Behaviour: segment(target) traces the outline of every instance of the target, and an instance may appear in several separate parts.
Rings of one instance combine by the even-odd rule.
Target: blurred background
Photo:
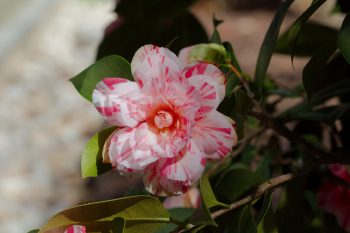
[[[85,144],[89,138],[103,127],[104,122],[92,105],[80,97],[68,80],[92,63],[96,58],[114,52],[109,46],[115,44],[118,49],[125,48],[122,39],[135,35],[137,43],[143,44],[143,40],[152,42],[158,40],[150,37],[156,33],[136,27],[120,29],[119,34],[114,32],[119,19],[132,18],[127,11],[123,11],[125,15],[119,16],[115,13],[116,0],[0,0],[0,7],[0,232],[22,233],[41,226],[54,213],[77,203],[93,200],[109,198],[125,193],[130,187],[139,186],[139,178],[118,178],[117,174],[110,172],[97,179],[85,181],[80,178],[80,156]],[[232,42],[244,72],[253,75],[257,55],[265,33],[279,1],[275,0],[197,0],[188,9],[205,31],[196,31],[195,39],[184,42],[179,39],[179,43],[202,42],[198,39],[199,34],[210,35],[213,31],[212,16],[225,21],[218,27],[223,40]],[[300,81],[300,72],[307,59],[296,59],[292,69],[289,56],[279,55],[273,57],[269,73],[281,86],[292,87]],[[329,16],[335,2],[329,0],[320,11],[315,15],[313,19],[331,26],[339,26],[340,19],[337,15]],[[298,0],[291,9],[282,28],[286,28],[308,5],[312,0]],[[131,46],[118,53],[128,58],[136,50]],[[183,21],[191,30],[193,18]],[[144,39],[137,38],[137,33],[147,35]],[[170,41],[164,41],[163,46]]]

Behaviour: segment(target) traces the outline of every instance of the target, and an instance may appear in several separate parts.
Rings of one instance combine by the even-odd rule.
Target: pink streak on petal
[[[228,117],[216,111],[212,111],[205,116],[197,120],[193,129],[192,136],[198,145],[202,146],[207,158],[213,159],[217,159],[222,158],[226,156],[231,152],[232,148],[237,142],[237,136]]]
[[[109,152],[110,160],[113,166],[118,170],[122,172],[131,172],[139,170],[143,170],[146,166],[152,163],[158,159],[154,150],[154,145],[156,142],[156,135],[151,131],[146,123],[142,123],[134,128],[130,128],[126,127],[118,130],[113,135],[110,142]]]
[[[195,142],[191,142],[188,147],[190,149],[185,149],[180,152],[179,156],[171,158],[161,158],[156,162],[146,168],[145,173],[144,180],[145,186],[148,191],[157,195],[177,195],[182,193],[188,190],[189,186],[200,178],[204,170],[204,164],[203,160],[202,153],[198,147]]]
[[[101,81],[111,90],[114,90],[114,85],[120,83],[127,82],[128,80],[121,78],[105,78]]]
[[[127,126],[134,127],[140,122],[144,121],[146,118],[148,110],[146,106],[151,100],[141,92],[137,84],[128,80],[119,78],[107,78],[97,84],[96,88],[93,93],[93,102],[96,108],[105,118],[110,124],[120,126]]]
[[[85,226],[75,225],[71,225],[73,226],[68,227],[66,231],[63,233],[86,233],[86,229]]]
[[[197,75],[201,75],[210,77],[216,84],[216,88],[219,96],[220,102],[222,101],[225,96],[225,93],[226,79],[223,73],[214,65],[206,63],[200,62],[192,65],[193,66],[187,67],[184,71],[184,76],[188,79],[192,79],[190,78]]]

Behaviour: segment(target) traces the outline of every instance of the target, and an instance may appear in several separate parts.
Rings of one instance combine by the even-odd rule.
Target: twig
[[[240,207],[253,201],[264,194],[267,191],[275,188],[287,182],[304,173],[300,173],[292,174],[294,173],[289,173],[273,178],[272,178],[258,186],[255,191],[254,191],[248,196],[247,196],[240,200],[231,204],[230,204],[229,208],[225,209],[221,209],[211,213],[211,217],[214,219],[224,214]]]
[[[259,120],[268,127],[275,131],[279,135],[284,137],[290,141],[299,145],[303,147],[307,151],[314,155],[316,160],[321,163],[327,164],[336,163],[350,164],[350,156],[345,154],[337,153],[328,153],[316,147],[297,134],[291,131],[286,127],[278,121],[272,118],[264,112],[257,112],[251,111],[250,114]]]
[[[229,205],[229,208],[223,209],[218,210],[213,212],[210,214],[213,220],[223,215],[249,203],[250,203],[260,197],[266,192],[274,189],[294,179],[311,171],[320,165],[319,163],[315,163],[314,165],[309,168],[296,173],[289,173],[281,175],[277,177],[272,178],[261,184],[249,195]],[[189,226],[185,229],[176,232],[183,232],[186,230],[191,229],[196,226],[194,225],[187,225]]]

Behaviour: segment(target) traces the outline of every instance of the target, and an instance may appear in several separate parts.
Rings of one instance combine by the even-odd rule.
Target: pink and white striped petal
[[[206,161],[202,153],[198,147],[195,142],[191,141],[186,149],[181,151],[178,156],[171,158],[160,159],[156,162],[145,169],[145,173],[144,180],[145,186],[148,191],[157,195],[161,194],[162,195],[172,193],[170,194],[176,195],[181,194],[186,191],[192,183],[198,180],[201,176],[204,170]]]
[[[123,126],[134,127],[140,122],[145,121],[147,114],[147,104],[151,101],[139,89],[137,84],[128,80],[120,78],[105,78],[101,82],[97,84],[96,88],[93,93],[93,103],[99,112],[110,124],[118,126]]]
[[[85,226],[77,225],[73,225],[69,227],[63,232],[66,233],[86,233],[86,229]]]
[[[171,51],[165,48],[160,48],[156,47],[156,48],[134,58],[137,61],[132,61],[132,71],[134,79],[136,80],[141,88],[148,93],[152,95],[158,95],[167,96],[174,91],[174,86],[171,84],[181,82],[182,63],[178,59]],[[140,56],[143,59],[139,59]]]
[[[215,81],[213,81],[210,77],[203,75],[196,75],[192,77],[188,79],[188,80],[190,87],[188,90],[187,94],[187,98],[196,100],[194,101],[201,105],[200,106],[200,107],[196,114],[195,119],[203,117],[208,113],[216,109],[220,103],[221,102],[219,94],[218,86]]]
[[[237,144],[237,134],[233,128],[231,120],[226,116],[215,110],[197,121],[193,129],[192,136],[195,140],[198,145],[203,148],[207,158],[214,159],[219,159],[224,157],[228,155],[232,151],[232,147]]]
[[[151,54],[159,54],[162,56],[166,56],[177,63],[178,63],[179,66],[183,66],[179,62],[178,58],[174,53],[169,50],[168,49],[159,47],[155,45],[149,44],[148,44],[139,48],[134,55],[131,62],[131,70],[133,75],[142,62],[145,60],[146,55]]]
[[[196,77],[198,75],[204,75],[210,77],[213,81],[217,82],[216,83],[215,87],[219,96],[219,103],[223,100],[225,96],[226,80],[225,76],[221,70],[214,65],[207,63],[201,62],[197,62],[199,63],[195,63],[191,66],[185,68],[183,72],[183,76],[188,79],[191,80],[192,77]]]
[[[133,172],[136,170],[142,170],[148,165],[154,162],[158,159],[154,150],[154,149],[157,144],[157,135],[152,132],[149,128],[147,123],[142,123],[136,127],[132,128],[126,127],[120,129],[114,133],[110,140],[109,153],[109,157],[113,167],[114,167],[119,171],[124,173],[128,173]]]
[[[170,180],[164,177],[159,175],[159,170],[158,172],[157,167],[156,163],[155,163],[146,168],[145,173],[143,177],[144,184],[147,191],[155,195],[160,196],[167,196],[180,195],[188,191],[190,184],[186,183],[186,182]]]
[[[195,187],[190,189],[185,193],[181,195],[168,197],[164,200],[163,205],[164,207],[168,209],[177,208],[199,208],[201,203],[201,197],[200,192],[198,188]]]

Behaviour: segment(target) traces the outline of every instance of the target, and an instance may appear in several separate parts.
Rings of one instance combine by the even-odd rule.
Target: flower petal
[[[203,147],[206,157],[212,159],[216,159],[223,158],[231,152],[232,148],[237,142],[237,136],[235,131],[233,128],[229,118],[215,110],[211,112],[204,117],[198,120],[195,125],[193,129],[192,136],[198,145]]]
[[[179,196],[174,196],[168,197],[164,200],[163,205],[164,207],[168,209],[177,208],[199,208],[201,203],[201,197],[200,192],[198,188],[191,188],[185,193]]]
[[[117,126],[126,126],[133,127],[146,119],[147,105],[149,100],[139,89],[136,83],[120,78],[105,78],[101,82],[97,84],[96,88],[93,93],[93,102],[96,108],[105,119],[110,123]]]
[[[190,80],[191,80],[192,77],[196,77],[198,75],[204,75],[210,77],[216,83],[216,87],[215,87],[218,93],[219,97],[219,102],[220,102],[224,99],[225,95],[226,78],[222,71],[214,65],[207,63],[201,62],[197,62],[199,63],[195,63],[191,66],[186,68],[183,72],[184,77],[185,77]]]
[[[347,168],[346,166],[339,164],[333,164],[329,166],[329,170],[331,171],[333,175],[337,176],[337,177],[342,179],[347,182],[350,183],[350,172]]]
[[[180,82],[182,78],[181,75],[182,68],[182,64],[175,54],[166,48],[152,47],[148,45],[148,46],[143,47],[137,51],[132,61],[131,67],[133,76],[138,83],[141,88],[154,95],[159,95],[168,96],[168,91],[173,92],[173,85],[170,83],[176,82]]]
[[[122,172],[132,172],[135,170],[143,170],[148,164],[152,163],[159,158],[155,155],[154,149],[157,142],[157,136],[151,131],[146,123],[141,123],[140,125],[134,128],[125,127],[116,131],[113,135],[110,141],[109,151],[109,157],[112,164],[116,169]]]
[[[325,212],[333,214],[336,218],[339,224],[345,231],[350,232],[350,211],[349,213],[350,205],[349,199],[350,197],[350,189],[346,187],[327,180],[327,181],[323,183],[321,187],[317,193],[317,198],[318,204]]]
[[[63,232],[66,233],[86,233],[86,229],[85,226],[77,225],[73,225],[69,227]]]
[[[191,141],[186,149],[182,150],[177,157],[169,158],[162,158],[145,169],[145,173],[144,180],[145,186],[148,191],[157,195],[166,195],[173,194],[177,195],[182,193],[188,190],[189,186],[200,178],[204,170],[205,166],[205,159],[203,156],[201,151],[195,142]]]

